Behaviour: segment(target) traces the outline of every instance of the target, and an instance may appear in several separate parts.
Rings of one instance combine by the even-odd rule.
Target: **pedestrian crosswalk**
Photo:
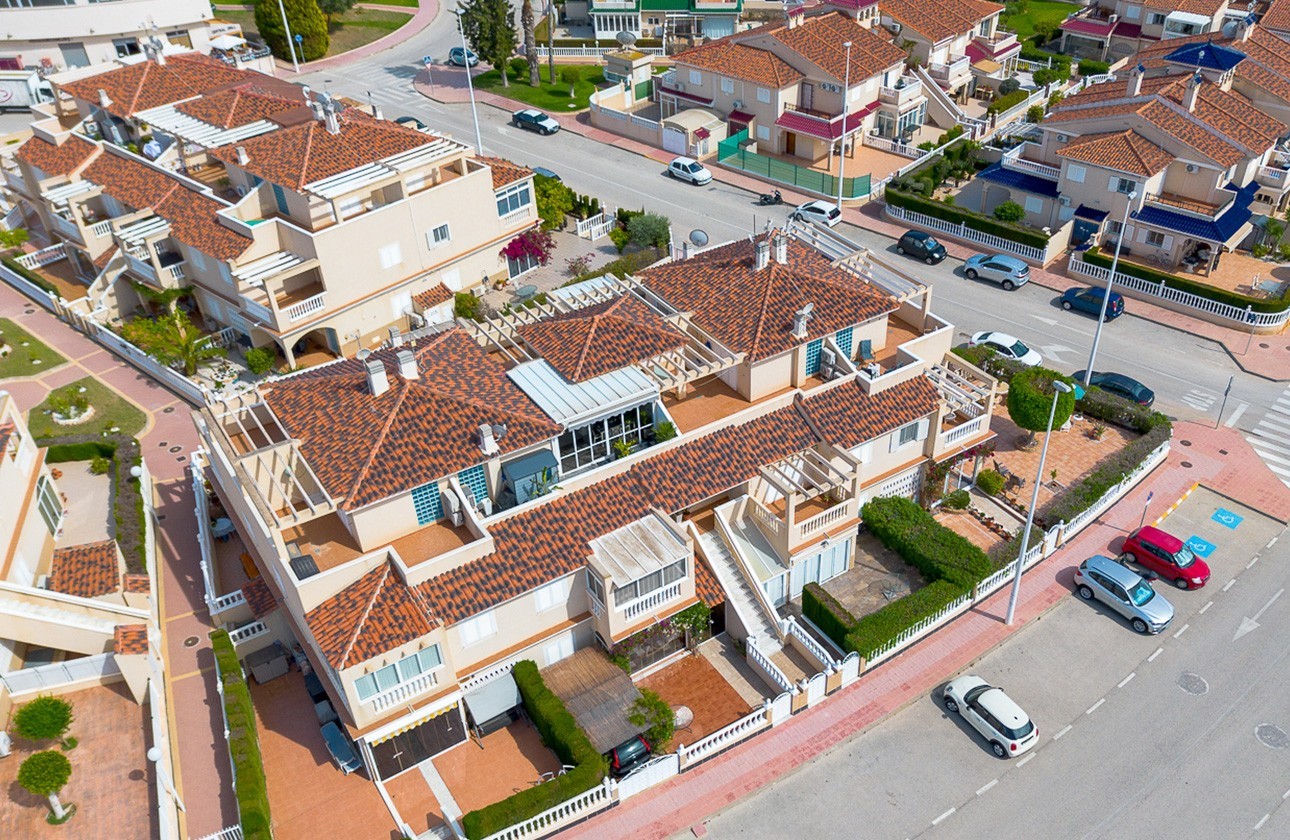
[[[1218,398],[1218,395],[1199,389],[1191,389],[1186,394],[1181,397],[1181,401],[1191,407],[1203,413],[1208,412]]]
[[[1287,387],[1264,416],[1245,437],[1270,470],[1288,486],[1290,486],[1290,387]]]

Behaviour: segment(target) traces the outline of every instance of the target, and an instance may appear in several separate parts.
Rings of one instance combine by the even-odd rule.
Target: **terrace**
[[[554,752],[544,745],[535,727],[525,718],[480,738],[473,738],[434,757],[431,761],[456,806],[464,813],[479,809],[537,785],[561,770],[561,762]],[[385,783],[388,788],[425,786],[423,773],[415,771],[408,771]],[[396,795],[396,804],[406,820],[410,815]],[[413,816],[422,816],[418,810]]]
[[[925,583],[920,573],[908,564],[895,552],[886,548],[873,534],[862,532],[856,536],[855,554],[850,568],[822,584],[823,589],[835,598],[856,618],[861,618],[922,587]],[[784,610],[801,620],[801,596],[790,599]]]
[[[281,533],[291,559],[290,564],[298,579],[305,579],[348,563],[366,554],[345,526],[338,513],[331,513],[285,529]],[[407,566],[412,567],[473,542],[477,539],[466,526],[454,526],[447,520],[441,520],[422,527],[389,543]]]
[[[793,387],[788,387],[772,393],[754,402],[749,401],[716,376],[691,385],[684,397],[679,398],[672,394],[665,395],[662,403],[680,432],[689,432],[726,419],[759,404],[773,400],[793,391]],[[818,377],[808,377],[802,385],[803,390],[809,390],[825,383]]]

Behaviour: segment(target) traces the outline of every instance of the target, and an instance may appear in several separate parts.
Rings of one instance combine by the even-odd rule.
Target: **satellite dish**
[[[358,350],[356,356],[360,361],[364,361],[372,355],[372,350],[365,348]]]
[[[703,229],[693,229],[690,233],[688,238],[691,244],[697,247],[701,247],[705,245],[709,242],[709,236]]]
[[[634,33],[629,31],[621,31],[616,35],[616,39],[619,44],[625,48],[629,48],[635,45],[638,36]]]

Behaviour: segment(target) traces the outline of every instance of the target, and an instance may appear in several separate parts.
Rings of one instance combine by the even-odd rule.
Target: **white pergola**
[[[289,251],[279,251],[263,257],[232,270],[233,277],[240,282],[259,287],[264,285],[265,280],[271,277],[305,263],[305,258]]]
[[[993,390],[988,385],[977,382],[942,362],[933,365],[926,371],[926,375],[936,387],[939,394],[951,411],[961,413],[968,417],[976,417],[983,412]]]
[[[183,113],[173,103],[140,112],[136,116],[147,124],[205,149],[209,149],[238,142],[273,131],[279,126],[268,119],[260,119],[244,125],[224,128]]]
[[[330,202],[363,187],[377,183],[393,175],[400,174],[461,152],[465,147],[445,137],[429,135],[427,144],[305,185],[303,190]]]
[[[853,475],[838,468],[827,458],[812,448],[807,448],[780,460],[759,468],[760,476],[786,498],[794,494],[812,498],[823,495],[838,489],[851,487]]]

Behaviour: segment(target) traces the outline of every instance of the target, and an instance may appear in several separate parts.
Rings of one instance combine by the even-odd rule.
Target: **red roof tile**
[[[408,587],[395,569],[392,560],[376,567],[305,616],[321,651],[333,668],[339,671],[378,656],[432,632],[438,624],[422,596],[414,589]]]
[[[118,655],[143,655],[148,653],[147,625],[141,623],[128,625],[117,625],[114,630],[113,652]]]
[[[866,394],[856,379],[823,391],[813,392],[800,401],[802,410],[824,437],[832,443],[847,448],[854,448],[895,429],[925,417],[935,410],[940,400],[934,385],[925,377],[920,376],[872,394]]]
[[[269,120],[288,112],[307,107],[302,87],[288,83],[275,84],[273,89],[267,89],[261,81],[245,82],[231,89],[213,92],[177,105],[176,110],[206,123],[226,129],[247,125],[262,120]]]
[[[696,593],[703,602],[711,608],[726,602],[726,594],[715,574],[701,555],[695,554],[695,573]]]
[[[144,61],[58,84],[59,88],[74,96],[99,105],[99,90],[105,91],[111,101],[108,112],[121,117],[130,117],[137,112],[189,99],[208,92],[263,78],[262,74],[230,67],[220,60],[196,53],[186,53],[167,57],[164,66],[152,61]]]
[[[518,331],[522,338],[569,382],[582,382],[685,346],[684,336],[633,294],[625,294],[615,299],[519,326]]]
[[[124,576],[123,587],[124,591],[128,593],[139,594],[145,594],[150,593],[150,580],[147,574],[128,574]]]
[[[673,60],[676,64],[703,70],[778,90],[803,80],[805,75],[769,50],[729,39],[719,39],[707,44],[690,49],[676,55]]]
[[[423,312],[454,298],[454,292],[442,283],[438,283],[428,289],[413,296],[413,301],[419,310]]]
[[[1152,176],[1166,168],[1176,157],[1133,130],[1113,133],[1082,135],[1073,139],[1064,147],[1057,150],[1057,155],[1069,159],[1146,177]]]
[[[794,132],[807,134],[822,139],[835,141],[843,135],[843,121],[840,117],[833,120],[824,120],[818,117],[791,110],[785,110],[777,118],[774,124]],[[875,101],[859,109],[848,112],[845,122],[848,135],[860,128],[865,118],[879,107],[880,101]]]
[[[485,156],[475,159],[490,167],[494,191],[512,183],[530,177],[534,174],[532,170],[502,158]]]
[[[799,24],[791,28],[785,24],[763,27],[749,31],[748,38],[774,37],[799,55],[839,81],[843,81],[847,74],[847,52],[842,44],[849,41],[853,44],[850,53],[850,80],[853,85],[878,74],[904,61],[907,53],[902,49],[840,11],[805,17]]]
[[[16,158],[38,169],[48,177],[69,175],[90,161],[98,153],[98,146],[90,141],[71,133],[61,145],[53,143],[34,135],[21,145],[15,153]]]
[[[241,591],[254,617],[260,618],[273,612],[279,606],[263,576],[258,576],[245,585],[241,587]]]
[[[980,22],[1002,11],[1004,6],[983,0],[882,0],[880,7],[881,12],[897,20],[905,27],[923,35],[925,39],[934,43],[966,33],[975,33]]]
[[[54,591],[86,598],[92,598],[119,592],[121,588],[121,562],[119,550],[114,539],[58,549],[54,550],[49,579],[49,588]]]
[[[1270,0],[1267,8],[1258,25],[1271,30],[1290,32],[1290,0]]]

